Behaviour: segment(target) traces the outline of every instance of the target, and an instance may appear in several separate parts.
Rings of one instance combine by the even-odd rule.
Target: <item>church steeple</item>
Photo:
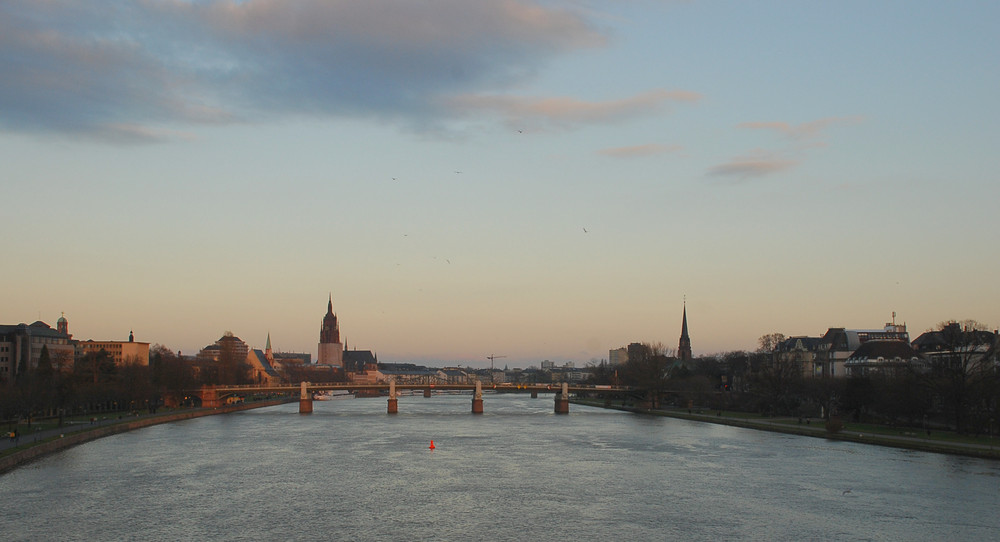
[[[265,352],[265,357],[269,362],[273,362],[273,356],[270,335],[268,331]]]
[[[321,328],[319,346],[318,364],[325,365],[331,365],[343,367],[343,350],[344,346],[341,342],[338,320],[332,309],[332,293],[328,302],[328,309],[326,314],[323,319]]]
[[[688,360],[692,359],[691,342],[688,333],[688,327],[686,313],[686,298],[684,304],[682,320],[682,329],[677,352],[677,357],[682,360]]]
[[[323,319],[320,337],[320,343],[340,343],[339,324],[338,326],[337,318],[332,309],[332,295],[331,293],[328,304],[328,310]]]

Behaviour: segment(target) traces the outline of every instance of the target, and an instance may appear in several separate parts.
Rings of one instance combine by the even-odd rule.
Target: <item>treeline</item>
[[[682,362],[658,345],[645,344],[624,364],[612,366],[605,362],[593,367],[591,383],[633,386],[648,405],[753,412],[765,415],[822,418],[839,417],[843,420],[905,426],[922,429],[945,428],[968,434],[995,434],[1000,428],[1000,373],[994,359],[987,354],[990,346],[969,334],[951,337],[943,355],[927,356],[918,362],[884,371],[872,371],[862,376],[827,378],[807,376],[800,361],[784,360],[768,345],[754,352],[732,351]]]
[[[252,384],[250,367],[234,353],[223,351],[218,361],[203,361],[181,358],[165,347],[156,344],[151,350],[148,366],[129,359],[120,365],[116,364],[110,354],[104,351],[88,353],[74,360],[54,364],[47,348],[43,346],[37,366],[33,368],[21,366],[12,382],[0,384],[0,419],[8,421],[46,417],[79,415],[106,412],[153,411],[163,404],[166,395],[183,398],[185,393],[205,385],[224,384]]]

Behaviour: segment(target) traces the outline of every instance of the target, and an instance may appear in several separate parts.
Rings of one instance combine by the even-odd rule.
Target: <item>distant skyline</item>
[[[975,319],[995,329],[1000,323],[998,226],[1000,110],[1000,3],[992,2],[647,1],[350,2],[255,0],[51,1],[0,2],[0,186],[3,194],[0,323],[54,322],[64,311],[76,338],[143,340],[192,354],[230,331],[259,348],[270,333],[275,350],[316,353],[320,325],[330,293],[347,347],[377,351],[380,361],[487,364],[492,353],[511,366],[606,359],[608,350],[639,340],[677,348],[684,296],[694,356],[754,347],[762,334],[819,335],[830,327],[879,328],[895,314],[913,336],[947,319]]]

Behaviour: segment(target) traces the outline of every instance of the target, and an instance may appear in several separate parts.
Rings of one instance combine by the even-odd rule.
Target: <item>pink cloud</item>
[[[856,124],[862,121],[862,117],[853,116],[849,117],[833,117],[816,120],[795,125],[780,121],[756,122],[743,122],[736,127],[754,130],[770,130],[796,140],[813,139],[821,136],[823,131],[829,126],[837,124]]]
[[[695,102],[701,99],[701,95],[694,92],[679,90],[670,91],[659,89],[622,99],[599,102],[585,101],[570,97],[520,97],[489,95],[467,95],[454,98],[450,103],[458,109],[469,111],[493,111],[505,117],[508,123],[516,126],[536,124],[540,122],[563,127],[583,123],[605,123],[653,113],[662,109],[670,102]]]

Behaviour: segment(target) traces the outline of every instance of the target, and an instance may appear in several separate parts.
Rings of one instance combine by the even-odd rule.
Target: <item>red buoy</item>
[[[434,449],[436,448],[433,440],[431,440],[430,443],[429,449],[433,450]]]

